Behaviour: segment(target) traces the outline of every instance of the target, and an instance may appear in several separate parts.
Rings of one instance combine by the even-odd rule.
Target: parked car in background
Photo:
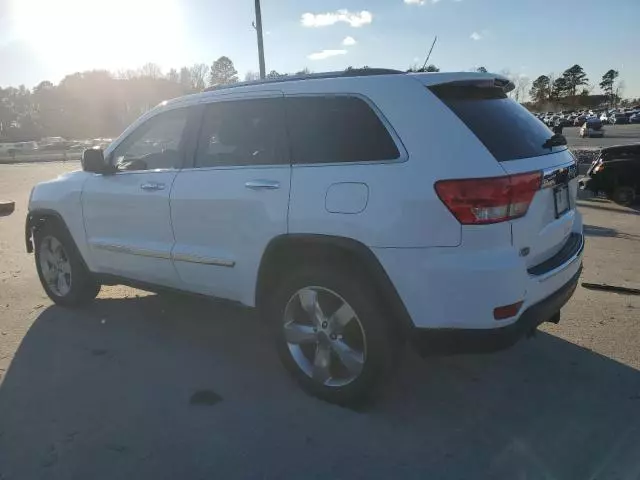
[[[640,111],[638,111],[629,118],[630,123],[640,123]]]
[[[620,124],[629,124],[629,118],[624,113],[620,112],[617,112],[610,116],[610,120],[611,124],[617,125]]]
[[[581,188],[589,190],[597,194],[602,193],[617,203],[624,205],[631,205],[640,194],[640,143],[631,145],[615,146],[602,149],[597,159],[593,162],[586,175],[580,181]]]
[[[585,137],[591,138],[592,137],[604,137],[604,129],[600,120],[596,116],[587,118],[583,125],[580,127],[579,136],[584,138]]]
[[[573,125],[575,126],[579,126],[581,127],[585,122],[587,118],[587,116],[582,114],[582,115],[577,116],[574,120]]]
[[[487,352],[507,347],[545,321],[559,322],[560,310],[573,294],[580,276],[584,244],[582,217],[576,206],[577,166],[563,136],[553,134],[506,94],[515,87],[506,77],[477,72],[409,74],[397,71],[367,69],[232,85],[163,102],[139,119],[105,150],[87,149],[82,158],[83,169],[35,186],[30,196],[25,238],[27,250],[35,253],[35,265],[45,293],[57,304],[73,307],[93,301],[103,284],[142,284],[151,289],[171,288],[226,299],[259,309],[283,365],[304,390],[330,402],[353,406],[375,392],[391,370],[403,340],[410,340],[423,354]],[[429,129],[414,128],[429,122]]]
[[[600,117],[601,122],[604,124],[609,124],[609,115],[607,112],[603,112]]]
[[[547,124],[549,127],[553,127],[558,125],[562,123],[562,116],[558,115],[554,115],[550,117],[549,116],[547,123]]]
[[[12,156],[21,153],[30,152],[38,149],[38,144],[34,141],[27,141],[25,142],[14,142],[0,143],[0,155],[4,154]]]

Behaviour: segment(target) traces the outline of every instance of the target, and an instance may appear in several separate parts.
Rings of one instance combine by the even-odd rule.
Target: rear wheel
[[[615,188],[612,194],[612,200],[617,203],[624,206],[629,206],[634,202],[635,198],[635,190],[633,187],[625,186],[619,186]]]
[[[82,261],[80,254],[66,229],[53,222],[47,222],[36,230],[34,235],[36,268],[42,285],[45,291],[54,303],[64,306],[78,306],[88,303],[96,297],[100,289],[100,285],[94,280]]]
[[[398,343],[376,296],[365,280],[345,269],[322,266],[310,266],[290,273],[277,288],[271,300],[268,314],[274,330],[277,350],[284,366],[305,391],[326,401],[346,406],[357,406],[372,398],[378,386],[392,365]]]

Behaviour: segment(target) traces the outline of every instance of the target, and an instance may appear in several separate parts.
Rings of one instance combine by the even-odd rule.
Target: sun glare
[[[68,69],[103,68],[114,70],[137,67],[147,62],[154,62],[163,66],[179,64],[183,37],[182,13],[177,0],[13,0],[12,10],[19,36],[31,45],[43,61]]]

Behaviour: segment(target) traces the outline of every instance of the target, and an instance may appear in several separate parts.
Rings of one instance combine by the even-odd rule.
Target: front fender
[[[76,171],[67,173],[49,181],[41,183],[35,186],[31,193],[28,212],[25,227],[25,240],[27,251],[32,252],[34,247],[32,238],[34,229],[43,221],[53,217],[65,227],[91,270],[91,263],[85,233],[82,206],[82,192],[85,181],[93,174],[88,172]]]

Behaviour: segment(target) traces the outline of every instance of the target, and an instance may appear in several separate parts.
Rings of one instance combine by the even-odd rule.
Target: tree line
[[[560,76],[556,77],[552,74],[539,76],[533,81],[529,94],[534,105],[543,105],[549,103],[561,103],[577,105],[585,105],[587,97],[591,95],[595,87],[590,84],[586,73],[580,65],[575,64],[564,71]],[[615,106],[620,102],[625,84],[619,80],[619,71],[611,69],[602,75],[601,80],[598,85],[610,106]]]
[[[59,136],[70,139],[79,139],[116,136],[138,117],[164,100],[201,91],[208,87],[239,81],[238,73],[231,59],[223,55],[209,65],[200,63],[178,69],[171,69],[165,74],[157,64],[147,63],[138,69],[115,72],[97,70],[74,73],[65,77],[56,85],[49,81],[42,81],[31,90],[24,86],[0,88],[0,142],[15,142],[35,140],[51,136]],[[247,72],[244,79],[250,81],[260,77],[256,72]],[[273,70],[268,76],[273,77],[281,75]],[[295,73],[301,74],[310,72],[305,69]]]
[[[165,74],[157,64],[148,63],[136,70],[127,70],[114,73],[104,70],[87,71],[67,75],[56,85],[49,81],[42,81],[31,90],[24,86],[0,88],[0,142],[13,142],[35,140],[49,136],[59,136],[70,139],[78,139],[116,136],[138,117],[163,100],[201,91],[209,87],[239,82],[240,78],[232,60],[225,55],[208,65],[201,63],[170,70]],[[575,64],[556,79],[552,74],[539,76],[532,84],[529,93],[534,104],[539,105],[550,102],[574,100],[591,92],[587,76],[581,66]],[[622,95],[623,82],[618,81],[619,73],[613,69],[603,75],[599,86],[613,105],[617,103]],[[438,72],[439,68],[433,64],[410,67],[406,72]],[[523,100],[528,83],[518,82],[512,96],[518,101]],[[281,73],[273,70],[266,74],[269,78],[312,73],[306,68],[292,73]],[[248,71],[242,80],[248,81],[260,79],[258,72]],[[475,69],[480,72],[488,72],[484,66]]]
[[[58,136],[70,139],[80,139],[116,136],[138,117],[164,100],[187,94],[200,92],[207,88],[239,82],[240,78],[232,60],[226,56],[221,56],[210,65],[199,63],[177,69],[173,68],[164,73],[158,64],[148,63],[138,69],[115,72],[97,70],[74,73],[65,77],[56,85],[49,81],[42,81],[31,90],[24,86],[0,88],[0,142],[18,142]],[[308,68],[285,74],[272,70],[265,77],[271,78],[312,73]],[[413,67],[407,71],[438,72],[438,68],[432,64],[421,68]],[[253,70],[244,75],[243,81],[259,80],[259,74]]]

